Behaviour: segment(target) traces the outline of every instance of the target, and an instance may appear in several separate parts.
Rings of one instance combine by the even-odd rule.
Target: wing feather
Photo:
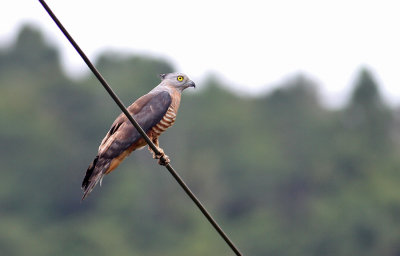
[[[161,120],[167,111],[172,101],[170,94],[166,91],[158,92],[159,93],[147,94],[139,99],[128,108],[133,115],[134,118],[144,130],[146,133]],[[142,137],[130,122],[123,113],[114,121],[114,122],[106,136],[103,140],[99,148],[99,156],[102,157],[111,159],[116,157],[129,148],[134,143]]]

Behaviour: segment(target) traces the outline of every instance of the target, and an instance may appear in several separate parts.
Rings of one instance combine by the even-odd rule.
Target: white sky
[[[169,0],[128,1],[76,0],[63,1],[47,0],[48,4],[84,51],[92,58],[102,51],[109,49],[149,54],[166,58],[172,62],[178,70],[187,73],[194,81],[200,81],[209,73],[217,74],[229,85],[237,89],[256,94],[274,87],[289,75],[303,72],[318,82],[327,103],[333,106],[343,102],[360,67],[366,66],[372,69],[386,97],[393,103],[400,104],[400,2],[383,0],[346,0],[327,1],[315,0],[245,1],[205,0],[201,1]],[[44,10],[37,0],[22,0],[5,2],[0,11],[0,45],[10,43],[14,38],[19,27],[25,23],[34,23],[44,31],[47,38],[63,50],[62,55],[67,71],[71,74],[86,72],[87,68]]]

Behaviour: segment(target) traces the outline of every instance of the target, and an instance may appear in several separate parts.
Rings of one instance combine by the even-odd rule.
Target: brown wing
[[[111,128],[102,142],[99,148],[99,156],[107,158],[113,158],[118,156],[134,143],[142,137],[123,113],[116,119]],[[133,115],[134,119],[138,122],[141,127],[147,132],[161,120],[167,111],[172,101],[170,94],[166,91],[151,95],[149,99],[146,98],[142,101],[146,101],[141,107],[134,103],[130,108],[137,111]]]

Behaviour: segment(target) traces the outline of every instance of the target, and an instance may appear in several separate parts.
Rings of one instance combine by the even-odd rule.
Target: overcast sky
[[[400,2],[383,0],[329,1],[314,0],[246,1],[205,0],[201,1],[177,0],[130,1],[74,0],[64,1],[46,0],[49,5],[85,52],[92,58],[102,51],[110,49],[135,53],[143,53],[162,57],[172,61],[177,69],[187,74],[194,80],[201,80],[209,73],[217,74],[229,85],[237,89],[256,94],[274,87],[289,75],[304,72],[321,85],[321,90],[327,103],[333,105],[340,103],[347,94],[359,68],[365,66],[373,71],[386,97],[393,103],[400,104]],[[82,61],[56,27],[37,0],[22,0],[5,2],[0,11],[0,45],[12,42],[20,25],[27,23],[34,24],[43,30],[47,38],[63,50],[62,55],[67,71],[73,75],[88,71]]]

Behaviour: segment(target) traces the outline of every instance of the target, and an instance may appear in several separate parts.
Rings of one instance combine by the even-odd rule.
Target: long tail
[[[84,192],[82,199],[82,201],[88,196],[100,180],[100,183],[102,179],[105,174],[106,171],[110,165],[110,160],[108,159],[99,158],[99,156],[96,156],[92,163],[90,165],[87,170],[81,186]]]

